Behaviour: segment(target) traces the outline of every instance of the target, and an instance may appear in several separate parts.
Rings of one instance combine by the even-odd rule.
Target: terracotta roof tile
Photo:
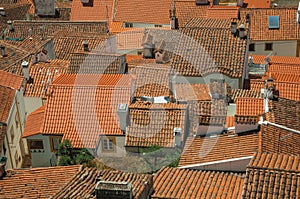
[[[6,42],[14,42],[14,45],[20,49],[21,49],[26,52],[33,54],[37,52],[39,52],[43,49],[46,44],[51,42],[53,40],[49,39],[44,39],[38,36],[29,36],[24,39],[25,40],[20,41],[6,40]]]
[[[183,28],[180,33],[182,33],[175,51],[171,64],[172,67],[179,73],[186,76],[203,76],[215,72],[224,74],[230,77],[242,77],[246,52],[246,40],[241,39],[233,36],[229,28]]]
[[[127,128],[125,146],[133,146],[148,147],[154,145],[165,147],[174,147],[174,128],[182,128],[182,141],[185,134],[186,105],[172,104],[146,104],[142,102],[137,102],[130,105],[130,126]]]
[[[125,55],[119,54],[108,54],[104,53],[86,52],[78,52],[74,53],[71,53],[70,60],[70,64],[68,68],[68,73],[73,74],[81,73],[82,74],[115,74],[124,73],[125,71],[125,66],[121,63],[125,63]],[[123,71],[121,70],[123,65]]]
[[[0,41],[0,45],[3,45],[5,48],[6,56],[4,57],[1,56],[0,63],[0,69],[9,72],[14,73],[19,75],[23,75],[21,64],[24,60],[28,62],[29,62],[31,57],[30,53],[17,47],[17,46],[12,45],[7,42],[3,41]]]
[[[179,27],[183,27],[187,21],[188,22],[191,19],[196,17],[199,18],[205,18],[207,15],[207,9],[211,6],[206,5],[202,6],[198,6],[196,5],[194,0],[182,1],[184,0],[175,0],[176,14],[176,15],[178,19]]]
[[[176,96],[176,100],[181,101],[207,101],[211,100],[210,93],[209,85],[207,84],[175,84]]]
[[[96,186],[97,180],[101,179],[102,181],[119,182],[128,182],[132,184],[133,198],[146,198],[152,192],[153,179],[152,175],[146,174],[126,173],[121,171],[113,170],[98,170],[94,168],[85,168],[84,170],[76,174],[58,193],[53,196],[53,199],[60,198],[72,198],[76,199],[85,198],[95,198],[97,197],[93,194]],[[77,188],[80,187],[80,189]]]
[[[183,26],[185,27],[194,28],[192,27],[199,28],[222,28],[227,29],[225,28],[230,28],[231,22],[231,21],[225,18],[192,18]]]
[[[236,103],[236,115],[245,116],[255,116],[262,115],[264,112],[264,100],[261,98],[237,98]]]
[[[281,98],[279,98],[278,101],[271,101],[270,106],[270,117],[268,120],[271,122],[285,126],[292,129],[299,130],[300,130],[300,102]]]
[[[278,73],[287,74],[291,75],[289,74],[299,74],[300,72],[300,63],[298,64],[291,64],[271,63],[268,68],[268,73],[272,76],[273,73]]]
[[[292,73],[295,71],[291,70],[293,71],[289,71],[290,73],[291,74],[278,72],[269,73],[272,78],[276,81],[279,82],[296,83],[300,83],[300,74],[298,73]],[[298,68],[300,69],[300,67]],[[300,72],[300,70],[298,71]]]
[[[8,119],[9,113],[11,109],[12,105],[14,101],[15,93],[16,91],[13,89],[3,86],[0,85],[0,118],[0,122],[6,124]]]
[[[144,35],[145,29],[146,28],[134,28],[120,33],[116,35],[116,39],[117,49],[120,50],[131,50],[129,51],[135,50],[142,49],[142,40]]]
[[[273,198],[281,197],[294,198],[299,198],[300,196],[299,191],[300,193],[299,183],[300,179],[299,174],[300,169],[299,164],[299,156],[293,156],[281,154],[273,154],[259,153],[254,156],[247,169],[247,171],[242,196],[243,199],[250,198],[266,198],[264,197]]]
[[[235,125],[235,120],[234,116],[227,116],[226,119],[226,128],[234,127]]]
[[[258,64],[263,63],[265,62],[265,58],[268,57],[270,58],[270,63],[285,64],[300,64],[300,57],[281,56],[274,56],[258,55],[253,55],[255,54],[251,55],[253,59],[253,63],[257,63]]]
[[[201,199],[224,198],[222,199],[240,198],[242,193],[243,183],[243,176],[238,174],[233,173],[229,173],[210,171],[198,171],[183,169],[174,168],[170,168],[164,167],[155,174],[154,179],[154,193],[152,196],[153,199],[165,199],[169,198],[192,199]]]
[[[6,198],[48,198],[56,193],[73,178],[74,175],[80,170],[81,166],[79,165],[75,165],[73,166],[67,166],[47,167],[43,168],[21,169],[8,171],[8,175],[4,179],[0,181],[0,191],[1,197]]]
[[[170,76],[172,73],[172,69],[170,66],[159,64],[154,63],[152,64],[148,64],[140,66],[137,66],[128,73],[135,75],[136,79],[135,83],[135,87],[134,96],[136,97],[147,96],[151,97],[164,96],[170,96]]]
[[[195,164],[205,163],[223,160],[251,156],[257,151],[258,147],[258,141],[259,137],[258,134],[249,134],[245,135],[231,134],[225,134],[221,135],[217,135],[216,137],[199,137],[199,136],[187,138],[184,150],[180,159],[179,166],[183,166]]]
[[[239,12],[239,7],[231,6],[213,6],[207,9],[207,18],[227,19],[238,18]]]
[[[44,119],[45,113],[45,109],[46,105],[44,105],[42,106],[30,114],[27,118],[24,130],[23,136],[22,136],[23,138],[35,135],[41,134],[42,132],[42,126]]]
[[[123,135],[123,133],[119,127],[119,120],[116,112],[118,104],[123,103],[129,104],[131,99],[132,77],[129,75],[112,75],[108,74],[104,75],[88,75],[82,74],[78,75],[68,74],[63,74],[53,81],[48,90],[47,103],[45,114],[45,121],[43,125],[42,133],[49,134],[64,134],[63,139],[69,139],[74,147],[79,148],[85,147],[90,148],[94,148],[98,139],[99,134],[106,135]]]
[[[113,5],[114,1],[112,0],[93,0],[92,3],[85,5],[80,1],[82,0],[73,0],[72,3],[71,16],[70,21],[112,21],[112,17]]]
[[[129,4],[128,1],[124,0],[117,0],[116,3],[115,11],[113,21],[126,22],[144,23],[157,24],[170,24],[169,13],[169,12],[171,5],[172,0],[166,0],[162,1],[158,0],[151,0],[151,2],[150,2],[146,0],[131,0]],[[148,5],[151,4],[151,6]]]
[[[254,90],[238,89],[232,89],[231,98],[235,103],[238,98],[261,98],[261,92],[259,91]]]
[[[18,90],[19,89],[21,88],[24,77],[7,72],[0,70],[0,85],[3,86]]]
[[[245,0],[244,3],[247,4],[247,8],[270,8],[271,4],[271,1],[269,0]]]
[[[26,84],[26,86],[24,96],[29,97],[37,97],[46,98],[47,90],[51,82],[61,74],[65,73],[67,72],[67,68],[69,64],[69,61],[54,59],[56,60],[49,60],[46,62],[39,62],[33,65],[29,65],[29,72],[32,79],[33,77],[33,83],[31,84]]]
[[[298,143],[300,142],[300,135],[291,131],[286,130],[282,128],[277,127],[273,125],[269,124],[270,125],[261,125],[261,148],[262,152],[273,153],[279,153],[299,155],[300,153],[300,147]]]
[[[95,35],[95,33],[91,33],[85,32],[84,33],[72,31],[67,31],[63,30],[65,31],[58,31],[54,33],[54,37],[53,39],[55,54],[57,59],[61,59],[70,60],[71,53],[77,52],[83,50],[83,44],[82,44],[84,41],[88,43],[88,48],[89,46],[90,51],[101,51],[104,47],[106,36],[102,35]]]
[[[156,63],[155,59],[145,59],[141,56],[143,55],[134,55],[126,54],[126,61],[128,65],[128,71],[130,71],[136,67],[136,66],[140,66],[145,65],[152,64]]]
[[[296,21],[295,16],[297,12],[297,8],[264,8],[260,9],[241,9],[241,18],[245,18],[246,14],[250,14],[250,21],[251,19],[250,28],[250,39],[256,41],[263,41],[270,40],[268,41],[285,40],[297,40],[299,37],[299,25]],[[279,16],[279,29],[268,29],[268,16]]]
[[[37,36],[43,37],[45,38],[53,36],[55,32],[60,31],[90,32],[100,34],[106,34],[106,27],[107,23],[105,22],[94,22],[88,21],[90,22],[70,21],[49,21],[45,20],[29,21],[15,20],[17,21],[13,21],[13,23],[14,31],[7,31],[6,35],[5,36],[6,39],[19,40],[23,40],[29,36],[29,29],[33,30],[32,31],[32,35]]]

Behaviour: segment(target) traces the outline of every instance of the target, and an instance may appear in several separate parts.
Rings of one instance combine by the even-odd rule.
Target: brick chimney
[[[114,199],[133,199],[132,187],[131,183],[125,182],[121,182],[103,181],[99,181],[96,185],[95,191],[96,195],[96,199],[101,199],[105,198]]]

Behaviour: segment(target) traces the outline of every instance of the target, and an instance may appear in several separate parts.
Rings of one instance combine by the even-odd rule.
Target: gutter
[[[245,156],[247,157],[235,158],[224,160],[217,161],[204,163],[196,164],[195,164],[184,166],[179,167],[179,169],[186,169],[196,167],[206,166],[218,164],[227,163],[236,161],[245,160],[249,159],[250,160],[254,157],[252,156]]]

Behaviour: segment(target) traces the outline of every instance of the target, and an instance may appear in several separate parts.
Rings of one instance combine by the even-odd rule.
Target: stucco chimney
[[[118,113],[120,125],[120,129],[124,132],[126,132],[126,128],[129,124],[129,108],[127,104],[119,104],[118,107],[117,113]]]
[[[113,199],[133,199],[133,196],[132,187],[131,183],[125,182],[120,182],[104,181],[100,181],[96,184],[95,191],[96,195],[96,199],[110,198]]]

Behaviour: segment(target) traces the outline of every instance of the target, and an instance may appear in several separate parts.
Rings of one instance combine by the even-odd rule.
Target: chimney
[[[245,27],[243,23],[238,27],[239,31],[239,37],[242,39],[246,38],[245,37]]]
[[[25,80],[28,82],[26,83],[30,83],[32,79],[30,76],[28,68],[29,67],[29,63],[27,61],[23,61],[21,65],[23,70],[23,74],[25,78]]]
[[[230,31],[231,29],[232,34],[236,35],[237,29],[237,22],[232,21],[231,24]]]
[[[83,44],[83,48],[84,52],[89,52],[88,42],[87,41],[83,41],[82,44]]]
[[[122,182],[104,181],[100,181],[96,184],[95,191],[96,195],[96,199],[110,198],[111,199],[133,199],[132,184],[127,182]]]
[[[30,37],[32,37],[32,29],[29,29],[28,32]]]
[[[176,9],[174,0],[172,2],[172,3],[170,11],[170,23],[171,29],[178,29],[178,19],[176,17]]]
[[[242,7],[243,7],[244,3],[244,0],[237,0],[237,6]]]
[[[162,40],[158,45],[154,52],[155,52],[155,55],[156,63],[160,64],[164,64],[168,62],[169,61],[169,57],[167,51],[164,50],[166,45],[164,41]]]
[[[153,36],[148,33],[146,33],[144,38],[143,47],[144,51],[143,56],[145,58],[154,58],[154,51]]]
[[[129,124],[130,120],[129,119],[129,109],[128,104],[119,104],[118,106],[117,113],[119,117],[120,127],[121,130],[126,133],[126,128]]]
[[[0,7],[0,15],[2,16],[6,16],[6,15],[5,11],[3,7]]]
[[[10,32],[14,31],[13,25],[11,20],[7,21],[9,31],[12,31]]]
[[[0,46],[1,52],[2,57],[7,57],[6,51],[5,50],[5,46],[3,45]]]
[[[177,147],[181,147],[181,143],[182,129],[180,128],[174,128],[174,146]]]

